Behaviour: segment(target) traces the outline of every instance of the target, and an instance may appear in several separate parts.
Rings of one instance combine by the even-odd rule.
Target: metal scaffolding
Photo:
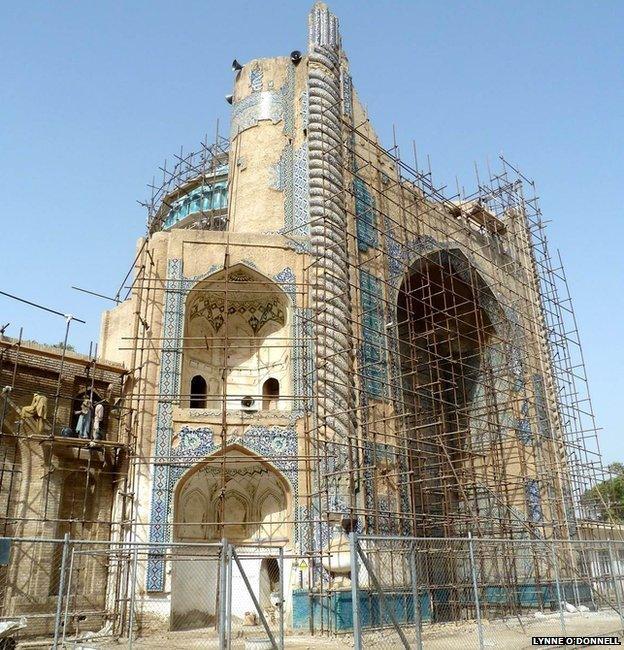
[[[299,309],[300,337],[285,336],[271,343],[289,353],[298,344],[301,376],[292,392],[277,397],[303,423],[295,462],[299,480],[299,508],[288,523],[299,532],[297,553],[311,560],[306,581],[311,595],[322,597],[337,590],[319,563],[335,561],[328,547],[332,525],[367,535],[430,539],[478,538],[526,541],[521,559],[512,543],[501,543],[495,559],[484,543],[475,550],[482,575],[498,560],[497,580],[507,585],[524,580],[550,584],[556,567],[573,583],[579,571],[578,552],[564,542],[583,539],[584,528],[605,509],[583,497],[609,476],[602,464],[581,344],[561,257],[551,255],[534,184],[501,156],[499,171],[489,173],[473,193],[448,196],[433,183],[431,173],[401,159],[396,143],[389,151],[379,145],[366,118],[357,125],[339,102],[321,107],[320,120],[330,113],[341,135],[323,156],[339,167],[340,183],[322,166],[316,182],[324,202],[305,227],[320,244],[304,242],[305,274],[290,285]],[[157,263],[154,241],[180,197],[192,190],[211,187],[239,159],[235,146],[217,133],[214,144],[203,143],[198,152],[177,155],[173,167],[163,166],[161,184],[152,183],[147,209],[147,234],[113,301],[133,300],[132,331],[120,348],[130,353],[116,440],[97,443],[124,458],[112,468],[117,494],[108,525],[110,542],[136,544],[149,538],[150,527],[164,526],[163,540],[172,541],[175,521],[159,524],[140,516],[141,478],[162,468],[184,470],[197,460],[152,446],[148,424],[163,405],[189,406],[197,396],[181,382],[167,391],[150,379],[149,370],[166,353],[181,356],[193,349],[216,349],[222,362],[219,390],[205,390],[202,399],[221,413],[220,449],[239,437],[240,422],[231,416],[228,403],[248,396],[228,392],[227,380],[236,351],[249,345],[248,337],[228,335],[229,306],[243,290],[232,269],[230,239],[222,240],[223,262],[217,274],[186,290]],[[161,325],[168,297],[214,291],[223,303],[224,336],[168,334]],[[52,420],[44,433],[32,432],[11,418],[22,336],[0,355],[12,379],[2,399],[2,440],[38,436],[49,445],[89,447],[90,443],[59,437],[58,402],[76,397],[56,390]],[[119,634],[129,631],[132,553],[115,555],[113,625]],[[458,546],[436,544],[438,567],[425,578],[430,588],[457,588],[447,608],[465,609],[459,591],[461,568],[453,558]],[[211,539],[225,538],[228,526],[263,522],[237,522],[225,516],[227,468],[249,459],[220,453],[204,461],[221,472],[221,501],[215,522],[184,522],[212,528]],[[227,232],[237,206],[230,200],[229,208],[199,206],[191,220],[175,222],[174,227]],[[5,521],[15,525],[27,516],[12,512],[15,459],[6,444],[0,472]],[[87,478],[81,514],[73,509],[64,524],[91,524],[86,507],[91,454],[79,468]],[[256,278],[244,283],[244,294],[267,300],[273,294],[272,282]],[[561,549],[560,566],[544,558],[534,540],[558,540]],[[317,251],[342,246],[340,273]],[[302,225],[282,232],[283,241],[302,248]],[[333,230],[336,202],[344,213],[345,227],[338,241]],[[58,513],[49,512],[46,486],[42,520],[60,521]],[[340,320],[327,315],[338,301],[343,307]],[[321,616],[319,631],[332,631],[332,621]],[[94,378],[98,362],[96,348],[88,361]],[[515,614],[517,603],[511,602],[496,608]],[[65,337],[58,386],[68,341]]]

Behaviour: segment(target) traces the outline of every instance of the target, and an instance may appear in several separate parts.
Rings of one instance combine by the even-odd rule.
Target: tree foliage
[[[62,349],[65,347],[67,351],[74,352],[76,351],[73,345],[69,344],[64,345],[63,341],[60,342],[55,344],[50,345],[52,346],[50,347]]]
[[[582,502],[602,521],[624,522],[624,464],[617,462],[608,466],[608,469],[612,475],[612,478],[606,480],[593,487],[585,492],[582,497]]]

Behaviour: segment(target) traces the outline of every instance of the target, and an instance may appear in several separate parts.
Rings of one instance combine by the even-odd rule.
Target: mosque
[[[352,82],[337,17],[319,1],[308,16],[308,52],[293,51],[279,57],[233,63],[230,129],[192,153],[178,155],[149,199],[147,234],[138,242],[127,298],[102,314],[99,354],[108,374],[100,380],[102,396],[114,380],[117,434],[102,440],[115,449],[100,464],[113,463],[116,481],[90,498],[109,499],[101,515],[112,522],[106,533],[117,541],[144,545],[145,555],[134,574],[142,626],[177,630],[211,626],[219,609],[219,543],[247,550],[241,569],[233,574],[232,615],[241,618],[254,607],[252,591],[264,609],[280,583],[289,628],[308,629],[324,607],[336,610],[351,597],[348,534],[444,539],[468,535],[514,540],[580,537],[583,517],[579,498],[593,479],[579,452],[581,426],[571,416],[577,406],[566,400],[569,367],[562,362],[559,316],[541,215],[524,178],[508,162],[473,194],[446,197],[427,173],[399,158],[397,147],[383,148]],[[512,578],[520,584],[535,584],[537,565],[525,561]],[[451,569],[427,579],[452,582]],[[329,629],[349,625],[333,613]]]

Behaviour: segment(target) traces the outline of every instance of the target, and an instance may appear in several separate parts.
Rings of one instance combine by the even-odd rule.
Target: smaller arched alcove
[[[279,382],[276,378],[270,377],[263,384],[262,392],[263,402],[263,410],[269,410],[278,409],[279,407],[280,386]]]
[[[189,399],[190,408],[194,408],[201,409],[206,408],[207,390],[207,383],[203,376],[199,375],[196,375],[192,377],[190,384],[190,401]]]
[[[228,410],[253,410],[242,403],[249,396],[258,409],[263,402],[263,383],[267,377],[275,378],[284,393],[290,386],[290,346],[284,343],[290,340],[291,302],[287,295],[275,281],[242,264],[236,264],[229,269],[218,272],[198,282],[189,293],[185,307],[184,342],[182,369],[182,385],[189,386],[193,378],[200,375],[206,382],[206,407],[217,409],[222,406],[224,391]]]
[[[174,539],[181,542],[202,539],[206,541],[215,541],[226,537],[233,543],[258,542],[281,545],[287,543],[290,538],[291,487],[284,476],[269,462],[239,445],[230,445],[225,452],[220,451],[208,457],[188,470],[180,479],[176,487],[174,499]]]
[[[209,456],[192,467],[181,477],[175,488],[173,512],[174,541],[179,542],[174,551],[171,580],[171,629],[193,629],[214,624],[217,600],[219,563],[217,546],[183,546],[185,542],[217,542],[224,538],[234,545],[254,543],[278,547],[290,544],[292,537],[292,490],[288,481],[281,472],[265,459],[240,445],[234,444]],[[263,587],[267,592],[267,600],[276,583],[275,566],[261,567],[262,557],[242,559],[246,574],[253,585],[258,598]],[[240,575],[235,567],[233,575],[233,590],[239,595],[233,604],[233,614],[242,617],[245,611],[253,611],[253,605]]]

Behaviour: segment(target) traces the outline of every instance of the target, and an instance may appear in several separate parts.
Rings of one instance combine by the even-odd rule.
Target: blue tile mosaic
[[[375,207],[373,198],[365,182],[361,178],[355,177],[353,183],[353,188],[355,203],[356,224],[358,248],[359,252],[365,252],[370,248],[375,248],[378,242]]]
[[[360,289],[362,309],[362,360],[361,374],[366,393],[371,397],[380,398],[385,396],[387,383],[386,372],[386,352],[387,346],[384,323],[383,295],[382,283],[379,278],[361,268],[360,273]]]
[[[257,62],[251,69],[249,73],[250,87],[253,92],[258,92],[262,90],[263,80],[263,74],[262,70]]]
[[[549,416],[546,401],[544,382],[542,375],[536,374],[532,377],[536,412],[537,428],[540,435],[545,438],[551,438],[551,429]]]
[[[543,515],[541,503],[540,490],[538,481],[534,479],[526,479],[525,484],[525,491],[527,506],[527,514],[528,518],[531,522],[538,523],[543,520]]]

